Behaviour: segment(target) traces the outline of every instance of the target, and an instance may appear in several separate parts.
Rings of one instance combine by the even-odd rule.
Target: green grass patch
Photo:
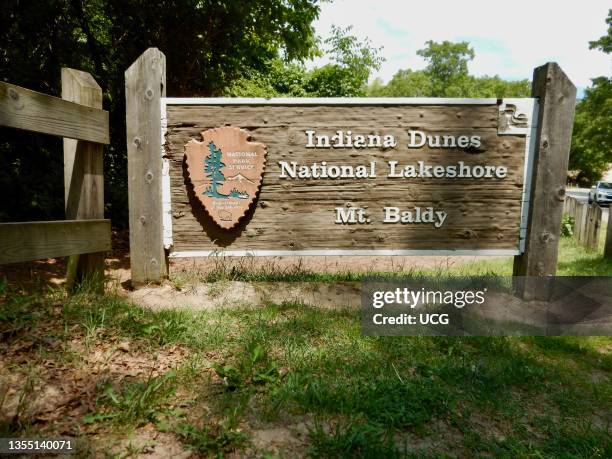
[[[308,451],[309,455],[315,458],[339,458],[355,457],[364,458],[395,458],[404,457],[394,443],[392,437],[388,431],[378,426],[365,423],[348,423],[335,425],[332,429],[327,430],[317,424],[310,432],[309,438],[312,444]]]
[[[133,429],[150,422],[172,433],[187,447],[205,455],[222,455],[251,448],[249,426],[282,425],[304,419],[309,427],[305,454],[315,457],[422,457],[457,450],[469,455],[556,457],[608,457],[611,446],[608,420],[612,399],[610,353],[601,350],[612,345],[611,338],[521,337],[464,338],[442,337],[361,337],[358,313],[347,310],[322,310],[298,303],[270,304],[260,308],[229,308],[196,312],[144,310],[119,297],[99,297],[83,294],[64,299],[66,305],[56,313],[58,297],[16,298],[2,317],[2,328],[10,342],[45,323],[59,337],[68,337],[75,328],[94,342],[125,336],[153,349],[177,343],[191,350],[191,358],[177,370],[157,377],[117,380],[108,377],[100,379],[96,407],[82,419],[84,427],[100,425],[118,429]],[[430,430],[439,423],[459,432],[459,439],[451,438],[422,450],[411,447],[410,439],[439,435]],[[493,435],[479,419],[504,428],[503,440]],[[177,406],[184,406],[180,415],[175,412]]]
[[[111,420],[121,425],[129,424],[135,426],[139,426],[149,422],[155,422],[158,416],[171,396],[175,394],[175,373],[171,371],[161,376],[149,377],[144,380],[128,381],[119,388],[114,388],[112,380],[100,380],[97,389],[99,393],[96,404],[99,410],[86,415],[83,420],[86,424],[102,421]]]
[[[77,421],[76,432],[98,429],[118,435],[150,423],[160,431],[173,433],[184,446],[203,456],[266,455],[253,446],[254,430],[306,425],[303,448],[290,444],[279,456],[344,457],[481,457],[611,457],[612,368],[611,337],[362,337],[358,312],[346,309],[325,310],[298,303],[269,304],[253,307],[236,306],[200,311],[176,309],[155,312],[130,303],[126,298],[83,291],[70,296],[58,289],[25,296],[0,284],[0,344],[5,349],[25,341],[31,342],[29,360],[32,369],[29,381],[24,379],[19,415],[0,424],[6,435],[17,436],[32,432],[34,423],[28,421],[27,395],[32,393],[40,369],[51,362],[53,366],[79,365],[79,356],[65,346],[50,346],[55,341],[83,340],[87,348],[110,342],[129,341],[131,349],[148,356],[177,345],[190,354],[175,371],[148,377],[124,377],[100,372],[94,407]],[[563,238],[558,274],[612,275],[611,263]],[[443,273],[448,277],[510,275],[510,259],[496,259],[459,266]],[[259,277],[237,271],[223,275],[224,280],[354,280],[362,277],[295,272]],[[0,389],[0,412],[7,410],[10,395]],[[8,368],[25,372],[17,363]]]
[[[226,425],[207,426],[200,428],[194,426],[188,423],[179,423],[174,432],[192,449],[200,453],[212,456],[221,457],[247,444],[248,444],[248,435],[234,428],[231,428]]]

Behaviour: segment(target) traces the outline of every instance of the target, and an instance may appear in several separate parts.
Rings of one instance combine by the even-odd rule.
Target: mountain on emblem
[[[266,148],[264,144],[248,141],[250,134],[246,131],[236,127],[221,127],[202,132],[202,142],[192,139],[185,146],[187,170],[196,195],[206,211],[217,225],[225,229],[233,229],[247,212],[259,193],[265,166]]]
[[[231,181],[235,181],[237,180],[238,182],[247,181],[251,183],[253,182],[243,175],[239,173],[240,174],[234,175],[236,176],[227,177],[227,179],[225,180]]]

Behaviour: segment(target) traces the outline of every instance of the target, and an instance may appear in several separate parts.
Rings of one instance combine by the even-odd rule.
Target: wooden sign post
[[[128,188],[130,239],[130,252],[132,283],[136,285],[151,282],[156,282],[167,276],[167,262],[162,240],[162,143],[161,98],[165,96],[166,77],[165,56],[155,48],[148,48],[132,65],[125,73],[127,150],[128,156]]]
[[[548,292],[537,288],[537,283],[529,278],[555,276],[557,267],[558,246],[565,195],[565,188],[575,105],[576,91],[575,87],[556,63],[549,63],[534,70],[532,89],[532,96],[538,98],[540,107],[531,177],[531,190],[527,218],[528,223],[524,252],[515,257],[513,275],[518,276],[529,276],[516,284],[517,295],[525,299],[548,299]]]
[[[165,274],[164,249],[170,257],[214,256],[395,255],[516,255],[515,271],[518,276],[554,274],[575,90],[555,63],[536,69],[533,98],[508,99],[418,98],[289,98],[267,99],[216,98],[166,98],[158,87],[147,100],[146,91],[161,81],[164,71],[158,67],[164,56],[156,50],[148,50],[126,73],[130,178],[130,216],[133,278],[138,282],[157,281]],[[145,61],[158,55],[156,66]],[[529,295],[528,286],[519,293]]]

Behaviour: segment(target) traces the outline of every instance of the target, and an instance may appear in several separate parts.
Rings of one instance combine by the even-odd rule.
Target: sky
[[[328,36],[332,25],[344,27],[353,25],[352,33],[361,39],[369,38],[374,47],[383,47],[382,54],[386,60],[372,78],[381,77],[386,83],[400,68],[422,69],[426,64],[415,52],[428,40],[469,41],[475,52],[475,58],[469,65],[471,75],[498,75],[506,79],[531,79],[534,68],[549,61],[556,61],[580,91],[589,86],[593,77],[612,74],[612,58],[597,50],[589,50],[588,43],[607,33],[605,19],[612,4],[609,0],[583,0],[579,2],[560,0],[516,0],[505,2],[489,0],[402,0],[336,0],[322,4],[320,17],[315,23],[316,32],[323,37]],[[312,65],[323,63],[320,59]]]

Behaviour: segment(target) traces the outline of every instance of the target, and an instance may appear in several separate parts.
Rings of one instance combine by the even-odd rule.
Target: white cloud
[[[405,0],[336,0],[332,3],[323,4],[320,17],[315,26],[319,35],[327,36],[332,24],[344,27],[354,25],[353,33],[361,38],[369,38],[374,46],[382,46],[386,60],[377,75],[388,81],[397,70],[404,68],[423,68],[425,62],[415,54],[427,40],[469,41],[477,54],[470,66],[470,71],[475,75],[496,74],[509,79],[531,78],[533,68],[549,61],[557,61],[577,87],[589,86],[591,77],[612,74],[612,59],[601,52],[588,49],[588,42],[606,34],[605,19],[610,5],[608,0],[585,0],[580,3],[556,0],[518,0],[502,3],[486,0],[427,0],[418,2]]]

